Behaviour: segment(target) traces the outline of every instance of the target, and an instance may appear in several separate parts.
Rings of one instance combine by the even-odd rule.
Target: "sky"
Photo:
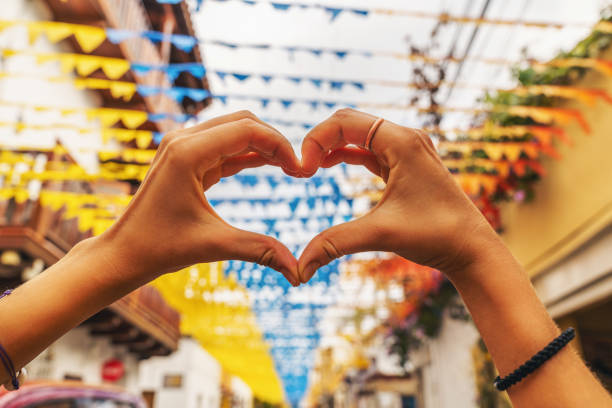
[[[323,10],[294,8],[284,11],[276,10],[265,0],[251,7],[240,0],[217,1],[206,0],[194,19],[198,35],[203,41],[203,55],[208,69],[249,73],[298,75],[338,79],[411,81],[410,62],[399,58],[348,56],[341,59],[331,55],[315,56],[309,53],[266,50],[230,49],[209,44],[213,40],[250,44],[267,43],[282,46],[302,46],[381,51],[406,54],[408,37],[417,45],[425,45],[435,21],[427,18],[370,14],[367,18],[345,12],[333,21]],[[562,49],[568,49],[589,32],[589,28],[597,19],[600,11],[608,2],[600,0],[579,1],[573,0],[490,0],[486,17],[493,19],[557,22],[568,24],[562,29],[491,25],[482,25],[476,33],[468,55],[519,61],[524,47],[529,55],[544,60],[549,59]],[[321,90],[309,83],[294,84],[286,80],[277,80],[267,84],[256,78],[242,82],[232,78],[221,80],[215,75],[208,75],[213,93],[222,93],[304,98],[350,102],[359,105],[370,103],[406,104],[412,91],[404,87],[367,86],[364,92],[347,85],[340,91],[324,86]],[[447,100],[444,91],[442,99],[447,106],[474,107],[478,97],[482,96],[482,86],[495,89],[512,87],[513,83],[509,67],[468,61],[462,69],[458,82],[475,85],[474,89],[455,89]],[[256,101],[231,101],[226,106],[217,101],[203,113],[206,118],[246,107],[262,117],[316,123],[333,113],[333,109],[321,108],[315,109],[303,104],[295,104],[288,110],[273,102],[264,110]],[[478,17],[487,0],[435,0],[431,1],[377,0],[375,8],[436,13],[445,12],[452,15]],[[441,30],[439,56],[445,55],[456,42],[456,56],[463,56],[475,25],[450,23]],[[421,123],[414,111],[363,108],[373,113],[407,126],[418,127]],[[372,1],[300,0],[301,3],[372,9]],[[469,124],[470,115],[462,114],[449,115],[442,125],[450,128]],[[304,135],[298,129],[282,129],[297,141]],[[449,79],[454,78],[458,66],[452,63],[447,73]]]

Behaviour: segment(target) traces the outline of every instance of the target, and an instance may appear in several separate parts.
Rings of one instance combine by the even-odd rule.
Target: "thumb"
[[[289,282],[294,286],[298,286],[300,283],[297,267],[297,261],[289,249],[277,240],[269,236],[233,228],[228,237],[230,245],[226,249],[228,252],[227,259],[233,259],[256,263],[273,269],[282,273]]]
[[[316,270],[332,261],[345,255],[361,252],[384,250],[383,239],[385,235],[373,212],[362,217],[330,228],[320,233],[309,243],[300,257],[298,269],[301,283],[307,283],[312,277]]]

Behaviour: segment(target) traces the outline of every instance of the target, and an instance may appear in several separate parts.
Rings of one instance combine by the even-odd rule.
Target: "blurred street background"
[[[524,266],[544,304],[561,328],[576,327],[575,347],[607,389],[612,390],[612,164],[612,2],[600,0],[376,0],[13,0],[0,3],[0,290],[15,287],[41,273],[83,239],[103,233],[123,211],[142,180],[165,133],[246,108],[284,133],[298,154],[306,132],[339,109],[353,108],[428,132],[446,166]],[[299,407],[380,408],[511,407],[506,395],[494,390],[495,367],[458,294],[441,273],[387,253],[366,253],[342,258],[322,268],[308,284],[294,288],[274,270],[239,261],[197,265],[161,278],[119,300],[64,336],[28,365],[28,379],[19,408]],[[308,242],[320,231],[364,214],[379,201],[385,185],[363,169],[339,164],[308,179],[294,179],[271,167],[248,170],[222,181],[205,194],[217,212],[232,225],[277,237],[298,257]]]

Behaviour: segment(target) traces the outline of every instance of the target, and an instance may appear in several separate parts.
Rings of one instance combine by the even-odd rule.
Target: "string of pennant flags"
[[[136,129],[147,121],[156,122],[167,120],[172,120],[178,123],[184,123],[191,119],[195,119],[195,115],[162,112],[152,113],[144,111],[128,109],[102,108],[62,107],[14,102],[10,101],[0,100],[0,106],[14,107],[39,111],[52,111],[56,112],[62,116],[76,114],[74,113],[82,114],[89,120],[99,120],[103,127],[109,127],[121,122],[127,129]]]
[[[445,13],[438,14],[419,11],[377,8],[359,8],[351,7],[333,6],[316,3],[282,2],[270,0],[208,0],[217,3],[235,2],[250,6],[265,4],[269,5],[272,9],[285,12],[293,9],[310,10],[308,9],[322,10],[330,16],[331,21],[336,20],[340,15],[344,13],[362,17],[367,17],[373,14],[388,16],[396,16],[431,19],[441,21],[457,23],[483,25],[487,24],[492,25],[517,26],[540,28],[552,28],[559,29],[569,26],[573,26],[584,27],[589,25],[582,23],[569,23],[547,22],[516,20],[491,19],[487,18],[478,18],[466,16],[456,16]],[[164,1],[178,1],[176,0],[161,0]]]
[[[182,73],[186,72],[201,80],[206,74],[206,69],[202,63],[196,62],[164,64],[160,65],[148,64],[140,62],[132,62],[125,59],[84,54],[39,52],[28,50],[22,50],[2,48],[2,57],[8,58],[20,55],[24,55],[31,56],[36,58],[37,63],[42,64],[49,62],[59,62],[64,73],[68,73],[74,70],[81,76],[88,76],[100,68],[108,78],[115,80],[120,78],[130,70],[138,74],[144,75],[154,71],[163,72],[172,84]]]
[[[478,109],[440,106],[429,108],[423,108],[417,105],[406,105],[375,103],[361,103],[357,102],[324,100],[305,98],[296,98],[274,97],[238,94],[218,94],[212,95],[207,89],[177,87],[165,88],[140,85],[136,83],[119,81],[113,81],[95,78],[75,78],[51,77],[46,79],[53,81],[72,81],[77,88],[100,89],[108,89],[114,97],[130,100],[137,91],[142,97],[164,94],[180,103],[187,97],[195,101],[201,101],[210,97],[219,101],[225,105],[230,100],[257,100],[265,110],[271,102],[276,102],[286,109],[297,103],[307,104],[314,110],[323,107],[329,109],[334,109],[340,107],[386,109],[416,109],[422,111],[435,111],[476,113],[490,111],[484,108]],[[599,97],[612,104],[612,99],[605,90],[553,85],[535,85],[511,89],[504,92],[520,95],[540,94],[548,96],[579,99],[591,106]],[[182,123],[190,119],[191,115],[155,113],[147,115],[147,120],[156,121],[170,118],[177,122]],[[544,108],[534,108],[524,107],[523,114],[528,116],[541,115]],[[0,72],[0,76],[24,77],[21,75],[16,75]],[[337,81],[338,84],[354,83],[350,81]],[[496,111],[504,107],[493,107],[491,111]],[[299,123],[301,127],[308,128],[305,123]],[[580,121],[579,114],[575,114],[576,119]],[[519,111],[518,107],[513,107],[514,111]],[[144,113],[140,116],[144,118]]]
[[[350,54],[366,57],[379,56],[394,56],[407,59],[428,58],[398,53],[382,53],[375,51],[344,49],[331,49],[323,47],[289,46],[279,46],[271,44],[243,44],[210,39],[200,40],[192,36],[181,34],[169,34],[157,31],[137,31],[85,25],[51,21],[36,21],[0,20],[0,32],[10,27],[17,26],[27,26],[31,41],[35,41],[40,35],[45,34],[51,42],[56,43],[73,35],[85,53],[90,53],[97,48],[106,40],[114,44],[119,44],[125,41],[137,38],[146,39],[154,43],[168,42],[184,52],[191,52],[194,47],[199,44],[205,44],[221,46],[234,49],[239,48],[247,48],[267,50],[278,49],[293,53],[299,51],[307,52],[316,56],[320,56],[324,54],[333,54],[341,60]],[[612,23],[605,21],[600,21],[594,28],[594,30],[612,34]],[[492,24],[513,24],[516,22],[505,22],[501,20],[482,20]],[[442,58],[442,59],[452,61],[452,58]],[[475,22],[481,19],[471,19]]]
[[[447,22],[460,23],[464,24],[518,26],[538,28],[550,28],[559,29],[570,26],[577,27],[587,27],[588,23],[567,23],[539,21],[509,20],[481,18],[477,18],[466,16],[456,16],[445,13],[438,14],[419,11],[393,9],[375,8],[364,8],[333,6],[316,3],[282,2],[270,0],[207,0],[210,2],[225,3],[230,2],[240,3],[249,6],[254,6],[262,4],[268,5],[274,10],[284,12],[296,9],[303,10],[321,10],[330,16],[330,21],[334,21],[344,13],[360,17],[367,17],[373,14],[387,16],[397,16],[430,19]],[[161,4],[178,4],[185,0],[155,0]],[[205,0],[197,0],[197,9],[198,11]]]

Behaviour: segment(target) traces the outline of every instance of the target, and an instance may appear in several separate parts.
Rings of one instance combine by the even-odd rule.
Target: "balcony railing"
[[[27,200],[19,202],[14,198],[6,200],[0,199],[0,252],[10,251],[14,253],[12,265],[0,265],[0,287],[3,281],[8,284],[20,281],[24,269],[31,267],[37,259],[42,260],[45,266],[49,266],[56,262],[63,256],[78,242],[91,236],[90,232],[79,231],[77,218],[67,219],[63,209],[55,211],[48,207],[42,206],[38,200]],[[85,323],[94,335],[109,335],[114,343],[126,345],[130,351],[145,359],[152,355],[167,355],[178,347],[180,315],[167,304],[156,289],[147,285],[125,296],[94,316]]]

